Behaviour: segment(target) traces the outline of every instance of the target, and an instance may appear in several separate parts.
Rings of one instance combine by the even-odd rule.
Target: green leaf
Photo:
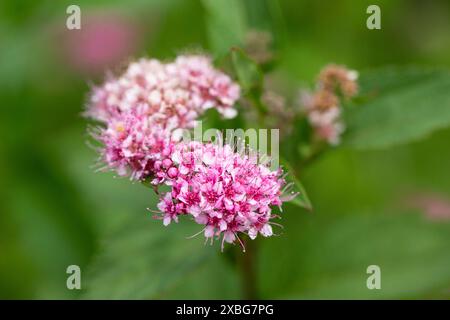
[[[416,68],[388,68],[362,74],[360,81],[361,85],[361,94],[370,101],[357,107],[349,108],[346,113],[346,122],[348,127],[345,139],[346,144],[358,149],[375,149],[384,148],[417,140],[431,134],[433,131],[450,126],[450,73],[445,70],[423,70]]]
[[[288,174],[286,177],[287,183],[293,183],[295,187],[294,192],[298,192],[298,195],[294,199],[289,202],[290,203],[308,210],[313,210],[312,204],[307,194],[305,189],[299,179],[295,176],[295,172],[288,162],[283,159],[280,160],[282,166],[286,170]]]
[[[332,220],[324,214],[316,215],[284,215],[287,219],[283,236],[264,243],[261,251],[260,274],[274,273],[280,276],[272,278],[261,276],[263,298],[314,299],[409,299],[443,294],[450,286],[450,257],[448,253],[450,240],[450,223],[433,223],[412,212],[392,212],[380,214],[362,214],[358,212],[340,217]],[[369,290],[365,284],[368,278],[367,269],[368,265],[378,265],[381,269],[381,290]],[[279,248],[284,248],[281,255]]]
[[[208,36],[211,49],[217,56],[222,56],[226,54],[232,46],[242,45],[244,40],[246,29],[246,24],[245,9],[242,1],[236,0],[202,0],[204,6],[206,10],[206,16]]]

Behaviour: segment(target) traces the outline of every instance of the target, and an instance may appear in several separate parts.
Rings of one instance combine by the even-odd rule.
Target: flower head
[[[266,164],[257,164],[253,157],[234,152],[229,145],[220,146],[212,143],[204,144],[197,142],[176,145],[171,160],[178,169],[178,173],[171,183],[172,187],[170,195],[166,194],[162,199],[158,207],[162,211],[164,222],[175,220],[176,216],[182,214],[190,214],[197,223],[203,225],[204,236],[208,239],[218,238],[222,237],[222,248],[224,242],[232,243],[239,240],[238,232],[247,233],[251,239],[255,239],[258,233],[266,237],[273,235],[270,220],[276,216],[272,214],[272,206],[281,206],[282,202],[291,199],[282,197],[285,181],[282,176],[282,170],[271,171]]]
[[[209,58],[205,56],[180,56],[172,63],[163,63],[155,59],[142,59],[130,65],[121,77],[108,80],[102,87],[94,88],[86,115],[106,124],[106,128],[101,128],[99,133],[94,136],[104,144],[101,150],[102,159],[108,167],[117,171],[119,175],[130,175],[132,179],[141,180],[152,177],[152,184],[158,184],[178,175],[177,169],[172,167],[168,158],[176,140],[173,136],[174,130],[194,128],[197,118],[207,109],[214,107],[225,117],[233,117],[236,113],[232,106],[239,97],[240,89],[228,76],[213,67]]]
[[[308,118],[309,122],[313,128],[316,138],[327,142],[332,145],[336,145],[340,143],[340,137],[346,128],[340,117],[341,113],[340,100],[339,92],[342,97],[347,99],[352,97],[357,93],[358,87],[356,80],[358,76],[357,72],[338,65],[331,64],[322,69],[318,77],[317,90],[314,92],[301,92],[300,99]]]
[[[165,129],[190,128],[195,127],[195,121],[206,109],[214,107],[225,117],[232,117],[236,115],[233,105],[240,95],[240,87],[226,75],[213,67],[209,58],[205,56],[180,56],[172,63],[163,63],[155,59],[142,59],[129,65],[122,77],[109,79],[103,86],[94,88],[87,111],[87,115],[97,120],[105,122],[116,115],[141,106],[146,106],[148,110],[149,121]]]
[[[358,85],[356,81],[358,78],[358,72],[354,70],[349,70],[344,66],[333,64],[331,64],[324,67],[321,71],[318,78],[318,84],[321,89],[331,92],[333,92],[339,89],[342,95],[346,98],[351,98],[357,93],[358,89]]]

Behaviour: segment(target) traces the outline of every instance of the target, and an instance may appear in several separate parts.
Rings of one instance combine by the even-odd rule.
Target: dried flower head
[[[358,77],[358,73],[356,71],[347,69],[345,66],[331,64],[324,67],[320,73],[318,78],[318,82],[319,88],[329,92],[335,92],[338,88],[342,94],[346,98],[351,98],[356,94],[358,90],[358,86],[356,81]]]
[[[330,109],[337,108],[339,104],[339,100],[336,95],[332,92],[325,90],[320,90],[315,92],[312,96],[313,101],[307,106],[312,109],[324,112]]]
[[[319,75],[316,91],[312,92],[304,91],[300,93],[300,103],[304,108],[310,123],[314,130],[316,136],[319,140],[323,140],[333,145],[339,144],[341,135],[346,128],[340,118],[341,110],[339,97],[337,93],[340,92],[344,98],[352,98],[357,92],[358,86],[356,80],[358,75],[356,71],[350,70],[342,66],[331,64],[322,69]]]

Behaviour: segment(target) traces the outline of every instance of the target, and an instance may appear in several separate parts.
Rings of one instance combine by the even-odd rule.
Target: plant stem
[[[257,241],[248,241],[245,243],[246,251],[242,252],[240,247],[237,255],[238,261],[242,283],[243,297],[245,299],[251,300],[258,299],[257,276],[256,265]]]

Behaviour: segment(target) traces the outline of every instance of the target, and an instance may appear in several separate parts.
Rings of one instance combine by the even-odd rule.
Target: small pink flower
[[[163,218],[163,222],[164,226],[166,226],[170,224],[172,220],[176,222],[178,222],[178,215],[182,213],[183,209],[183,205],[179,203],[180,204],[174,204],[172,200],[172,197],[170,193],[167,193],[161,202],[158,203],[158,209],[164,212]]]

